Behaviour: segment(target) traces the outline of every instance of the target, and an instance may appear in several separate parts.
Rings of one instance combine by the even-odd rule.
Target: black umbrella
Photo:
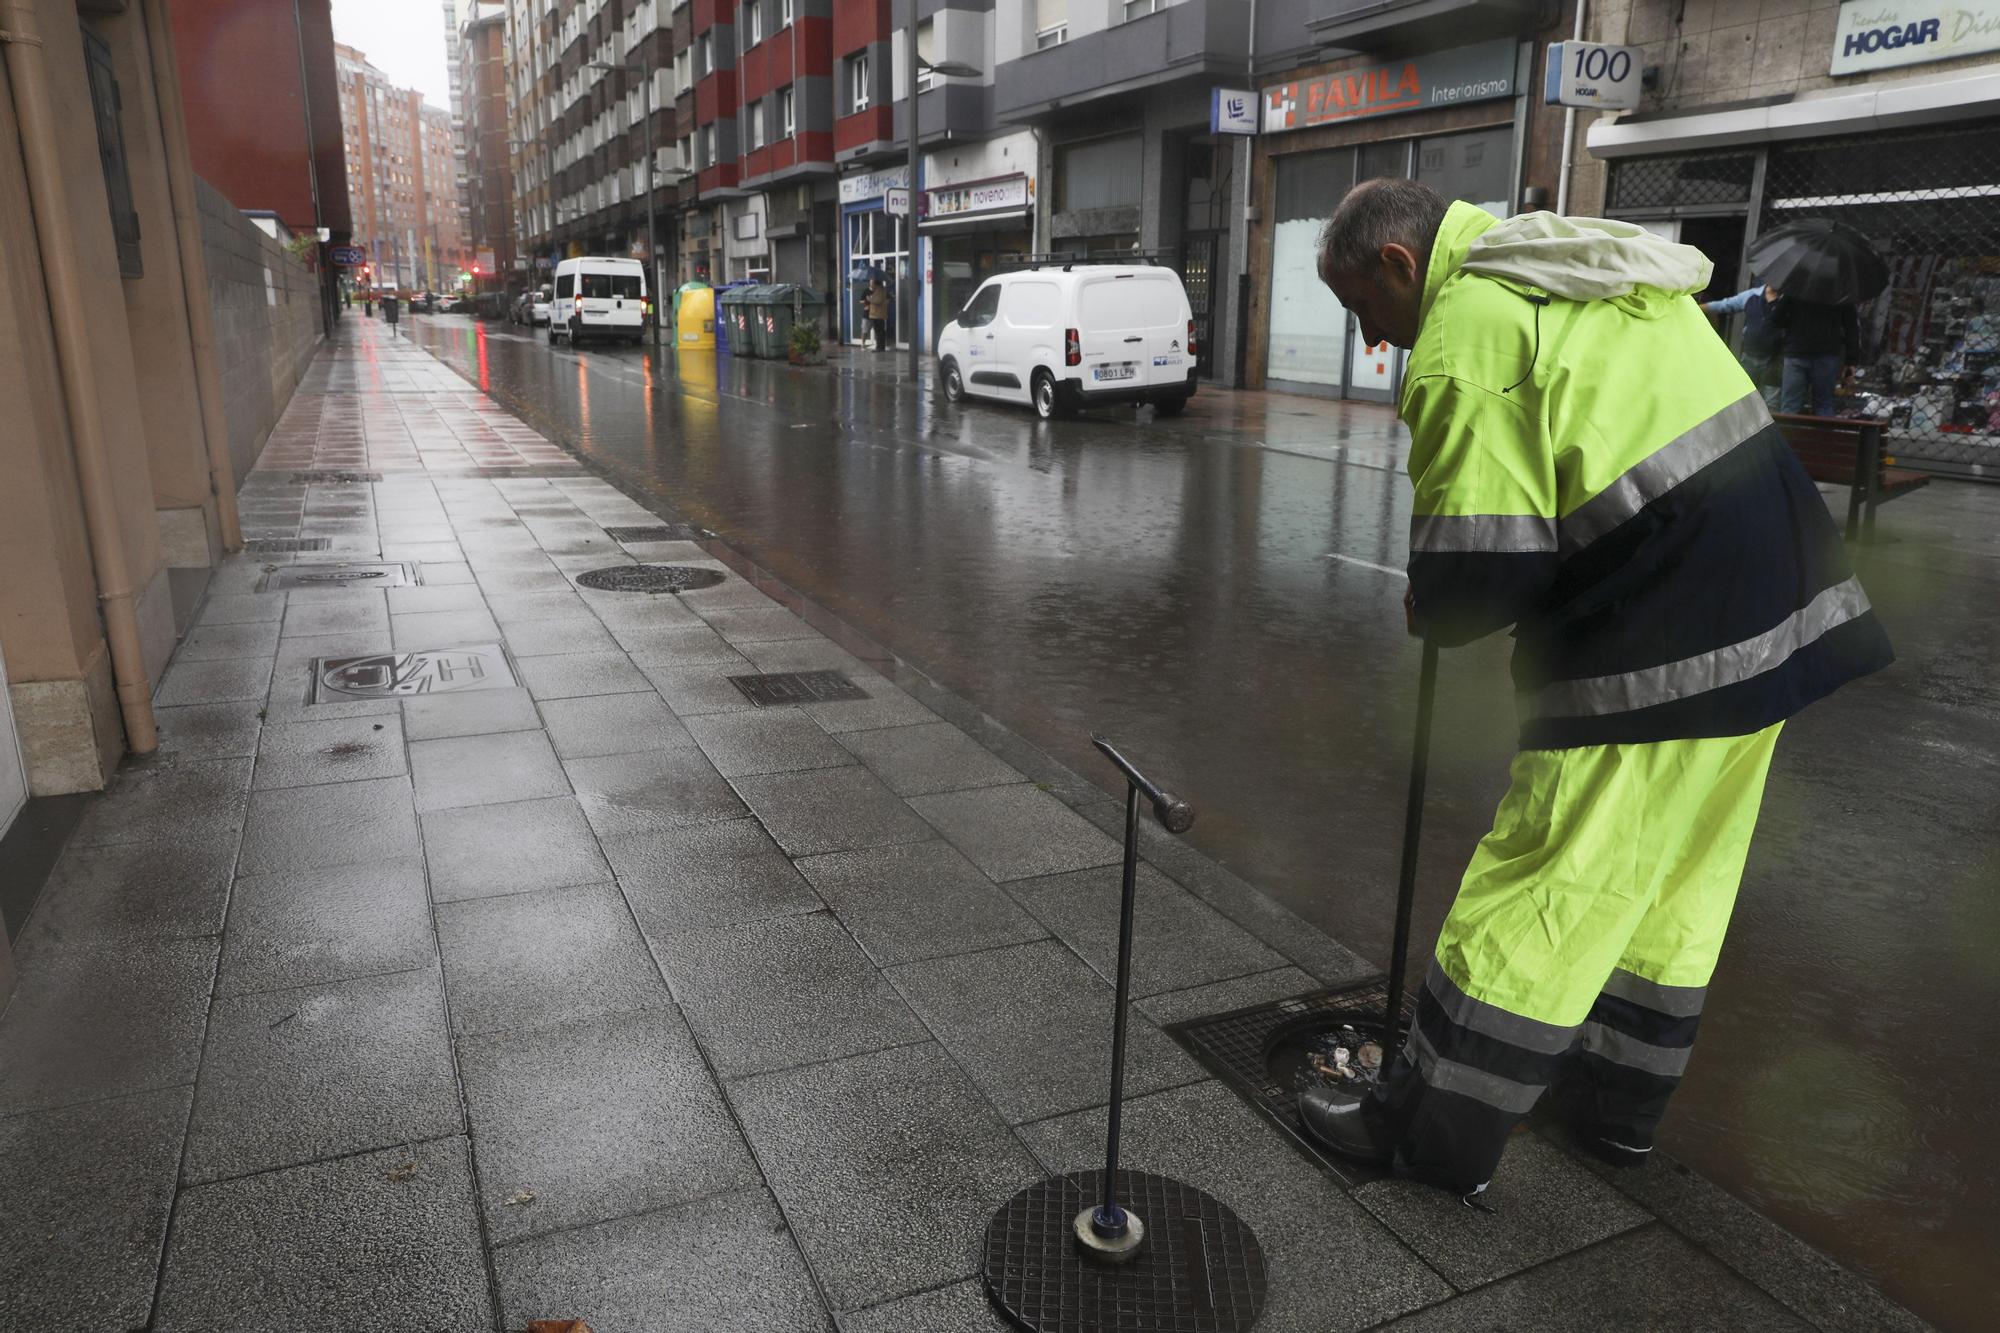
[[[1888,285],[1887,265],[1864,235],[1849,225],[1828,219],[1814,218],[1786,224],[1756,239],[1747,256],[1753,273],[1783,294],[1805,301],[1828,304],[1852,304],[1870,300]]]

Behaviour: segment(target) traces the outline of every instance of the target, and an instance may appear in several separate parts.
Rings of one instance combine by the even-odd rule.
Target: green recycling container
[[[827,304],[825,297],[809,287],[792,283],[776,283],[743,290],[742,302],[750,316],[750,336],[757,348],[755,355],[780,360],[789,359],[790,335],[793,324],[800,321],[820,324],[822,328]]]
[[[724,335],[723,341],[733,355],[757,357],[765,355],[756,345],[752,316],[748,301],[752,294],[763,289],[761,284],[742,284],[730,286],[720,290],[717,299],[717,325]]]

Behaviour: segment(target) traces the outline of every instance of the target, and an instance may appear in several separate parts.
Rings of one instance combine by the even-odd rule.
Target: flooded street
[[[1401,612],[1408,503],[1400,429],[1387,409],[1266,394],[1202,394],[1178,420],[1117,408],[1044,425],[1023,408],[935,403],[899,380],[902,356],[808,369],[723,356],[548,346],[538,331],[428,316],[405,325],[415,341],[540,431],[717,536],[834,616],[1109,791],[1115,782],[1087,739],[1102,731],[1197,807],[1193,844],[1379,964],[1387,959],[1418,653]],[[1669,1150],[1943,1326],[1983,1326],[1996,1302],[1989,1200],[2000,1187],[1993,1128],[1992,1015],[2000,1009],[2000,534],[2000,490],[1939,483],[1882,510],[1882,538],[1861,572],[1900,653],[1897,668],[1849,688],[1787,727],[1700,1045],[1665,1131]],[[1503,637],[1445,656],[1421,868],[1418,951],[1433,935],[1503,786],[1515,735]]]

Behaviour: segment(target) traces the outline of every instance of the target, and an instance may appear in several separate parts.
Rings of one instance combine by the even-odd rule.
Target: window
[[[713,166],[718,162],[716,126],[711,124],[702,128],[703,161],[702,166]]]
[[[858,112],[867,110],[871,102],[870,91],[870,60],[868,52],[864,51],[848,58],[847,63],[848,70],[849,112]]]
[[[556,282],[556,298],[561,299],[566,299],[573,296],[575,275],[566,273],[558,276]]]
[[[1015,282],[1007,288],[1004,301],[1006,322],[1011,326],[1019,328],[1049,328],[1055,326],[1060,308],[1060,294],[1054,282],[1028,280]]]
[[[747,0],[743,7],[746,23],[744,46],[745,51],[763,40],[763,23],[762,16],[763,8],[761,0]]]
[[[676,88],[683,90],[690,88],[692,83],[692,48],[684,48],[674,56],[674,72]]]
[[[1164,7],[1165,0],[1123,0],[1124,21],[1129,21],[1152,14]]]
[[[1038,50],[1060,45],[1067,40],[1067,0],[1035,0],[1035,45]]]
[[[143,275],[139,225],[135,210],[119,116],[120,96],[109,46],[87,27],[83,34],[88,79],[103,174],[121,276],[137,278]]]
[[[1139,136],[1127,136],[1062,146],[1057,149],[1057,192],[1053,207],[1061,212],[1086,209],[1137,205],[1140,197],[1141,150]]]
[[[781,0],[780,17],[780,27],[789,25],[794,21],[795,13],[795,0]]]
[[[991,323],[997,314],[1001,292],[1001,284],[994,283],[983,287],[961,311],[958,320],[962,328],[979,328]]]
[[[781,132],[784,137],[789,139],[796,134],[795,109],[795,95],[793,87],[787,86],[779,92],[779,105]]]
[[[766,127],[765,108],[763,101],[759,100],[750,107],[750,146],[752,150],[762,149],[765,144]]]
[[[714,71],[712,43],[710,34],[705,32],[698,37],[696,42],[697,64],[700,75],[705,77]]]

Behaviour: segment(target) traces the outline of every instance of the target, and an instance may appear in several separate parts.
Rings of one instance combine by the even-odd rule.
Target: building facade
[[[341,120],[346,150],[347,189],[355,243],[367,248],[369,282],[411,290],[445,291],[458,285],[458,275],[471,267],[461,223],[458,168],[449,111],[424,105],[421,92],[396,87],[356,49],[336,44]]]
[[[501,4],[472,4],[457,46],[461,63],[457,83],[462,101],[461,139],[465,146],[464,179],[466,183],[468,266],[476,292],[507,292],[518,259],[513,151],[510,146],[506,13]]]
[[[1632,221],[1701,247],[1718,266],[1718,288],[1733,290],[1755,283],[1749,250],[1759,236],[1794,220],[1829,217],[1858,229],[1888,261],[1890,287],[1861,308],[1862,356],[1843,406],[1888,419],[1898,463],[1957,475],[2000,477],[2000,167],[2000,4],[1993,0],[1894,0],[1850,5],[1814,0],[1773,10],[1639,1],[1592,11],[1590,37],[1638,47],[1655,75],[1637,113],[1583,119],[1575,168],[1575,205]]]

